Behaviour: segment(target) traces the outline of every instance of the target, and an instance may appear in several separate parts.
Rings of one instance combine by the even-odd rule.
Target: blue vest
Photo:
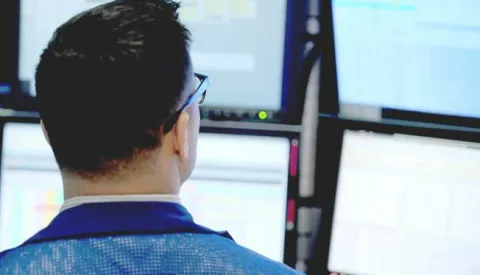
[[[236,244],[227,232],[217,232],[194,223],[193,218],[183,206],[174,203],[154,202],[116,202],[114,203],[97,203],[85,204],[63,211],[44,229],[17,248],[0,253],[0,275],[35,274],[43,275],[66,274],[225,274],[299,274],[283,264],[275,262]]]

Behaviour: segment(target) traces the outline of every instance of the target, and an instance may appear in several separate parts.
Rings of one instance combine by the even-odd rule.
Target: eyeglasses
[[[208,76],[196,73],[195,74],[196,88],[195,92],[188,97],[179,109],[166,120],[164,124],[163,131],[165,134],[172,130],[173,127],[177,121],[179,116],[183,112],[186,107],[195,102],[202,104],[205,99],[207,90],[209,83]]]

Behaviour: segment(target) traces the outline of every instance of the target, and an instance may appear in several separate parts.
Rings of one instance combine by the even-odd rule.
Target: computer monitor
[[[212,132],[199,134],[197,164],[192,175],[182,188],[180,195],[183,204],[190,211],[196,222],[216,230],[228,230],[237,243],[277,261],[283,261],[288,223],[287,218],[287,200],[289,196],[289,183],[296,172],[295,167],[298,141],[287,137],[273,136],[221,134]],[[27,123],[9,122],[4,125],[1,167],[0,217],[0,251],[20,244],[36,232],[47,225],[57,213],[63,201],[63,194],[60,174],[52,152],[42,135],[41,128],[38,123]]]
[[[401,0],[396,1],[362,0],[332,0],[323,2],[332,10],[324,10],[331,16],[328,20],[333,20],[333,32],[339,96],[341,103],[359,104],[430,113],[468,117],[480,117],[480,110],[477,103],[480,102],[478,67],[480,60],[480,18],[477,12],[480,8],[480,1],[423,1]],[[333,66],[327,70],[336,70]]]
[[[12,90],[12,86],[13,82],[16,77],[15,65],[16,63],[16,50],[17,40],[15,36],[16,31],[15,18],[15,12],[11,12],[12,5],[15,9],[15,4],[11,2],[3,1],[0,4],[0,33],[1,37],[0,44],[0,105],[4,105],[6,99]]]
[[[182,2],[183,6],[180,11],[180,16],[194,35],[191,51],[192,57],[196,70],[203,72],[211,77],[212,81],[209,91],[209,99],[204,103],[212,107],[223,107],[269,110],[281,110],[284,49],[286,18],[287,0],[190,0]]]
[[[353,123],[354,127],[344,127],[338,177],[334,201],[333,213],[326,211],[326,217],[332,217],[331,231],[325,230],[319,234],[329,234],[328,239],[317,243],[320,247],[329,243],[328,256],[328,271],[344,274],[450,274],[454,273],[467,274],[477,274],[480,270],[478,259],[480,255],[480,220],[478,216],[480,209],[480,174],[478,168],[480,161],[480,143],[458,140],[460,135],[455,132],[430,128],[417,128],[399,124],[387,126],[364,123]],[[480,136],[480,131],[461,135],[472,140]],[[328,218],[325,218],[323,229],[328,229]]]
[[[295,35],[301,35],[305,29],[296,28],[293,24],[300,24],[298,19],[288,21],[287,16],[291,19],[295,9],[305,5],[292,0],[181,0],[180,18],[192,32],[191,55],[196,72],[209,75],[211,84],[202,114],[206,118],[245,120],[262,120],[269,121],[277,117],[277,113],[293,112],[297,103],[295,93],[287,93],[296,88],[294,81],[290,81],[291,76],[295,74],[298,66],[293,60],[301,60],[303,51],[297,44],[303,43],[300,39],[291,39]],[[35,96],[34,73],[41,53],[57,27],[79,12],[110,1],[104,0],[71,0],[67,2],[62,0],[20,0],[20,24],[19,77],[23,93]]]

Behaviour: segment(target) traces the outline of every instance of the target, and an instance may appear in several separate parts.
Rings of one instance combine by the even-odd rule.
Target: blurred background
[[[193,34],[191,54],[196,71],[209,75],[211,85],[207,99],[201,109],[202,122],[197,165],[191,178],[181,190],[182,203],[189,209],[197,222],[219,230],[228,230],[237,242],[270,258],[311,274],[454,274],[480,274],[480,171],[477,167],[480,163],[480,0],[183,0],[179,16]],[[98,0],[10,0],[0,2],[0,124],[1,128],[0,211],[0,250],[13,248],[49,223],[58,211],[63,199],[60,175],[52,153],[42,135],[36,110],[34,73],[40,54],[56,28],[78,12],[110,1]]]

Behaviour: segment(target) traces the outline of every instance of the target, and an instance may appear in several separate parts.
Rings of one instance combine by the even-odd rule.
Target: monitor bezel
[[[285,25],[285,39],[282,41],[283,45],[281,91],[281,102],[279,110],[243,108],[225,108],[208,106],[208,103],[202,108],[203,112],[202,119],[206,120],[221,121],[247,121],[290,124],[297,125],[301,123],[304,98],[300,98],[300,93],[298,93],[299,72],[303,61],[303,57],[305,49],[304,35],[306,27],[308,15],[308,3],[304,1],[286,0]],[[22,91],[19,78],[20,40],[21,0],[15,1],[16,5],[9,5],[4,9],[14,16],[8,20],[15,26],[13,33],[8,35],[8,40],[12,40],[13,50],[12,66],[9,67],[13,73],[11,81],[12,87],[12,91],[8,97],[8,103],[6,107],[18,110],[32,111],[37,110],[36,98]],[[261,111],[266,111],[269,115],[267,119],[261,119],[258,115]]]
[[[364,131],[385,134],[400,134],[467,142],[474,142],[478,143],[480,139],[480,129],[425,123],[409,122],[398,120],[387,120],[375,122],[363,120],[344,119],[333,116],[321,115],[319,118],[317,142],[317,156],[315,178],[315,195],[314,200],[321,211],[321,221],[315,234],[314,247],[314,251],[309,260],[309,271],[314,272],[310,274],[331,274],[328,269],[332,230],[335,209],[336,196],[342,149],[343,139],[343,135],[346,130],[355,131]]]
[[[321,31],[319,43],[322,43],[321,49],[322,55],[320,61],[321,65],[318,103],[318,109],[319,113],[334,115],[338,115],[340,111],[340,100],[339,93],[337,69],[335,45],[334,22],[333,15],[332,0],[321,0],[320,17]]]
[[[252,127],[237,128],[239,127],[231,127],[232,123],[224,125],[209,125],[200,127],[200,133],[206,133],[249,136],[279,137],[289,139],[290,145],[289,166],[292,161],[292,143],[297,143],[297,151],[299,154],[300,138],[300,133],[297,128],[281,127],[277,130],[267,130],[259,128],[257,123],[244,125],[246,126],[250,125]],[[298,200],[299,192],[299,160],[297,156],[296,168],[297,174],[293,175],[289,172],[287,184],[287,198],[285,204],[286,207],[284,245],[284,251],[283,262],[288,265],[294,268],[296,264],[297,238],[297,220],[296,209],[291,209],[295,212],[293,223],[293,228],[288,226],[288,219],[290,203]],[[9,123],[40,124],[40,118],[37,113],[32,112],[27,116],[15,115],[0,117],[0,166],[1,168],[3,157],[3,145],[4,126]],[[2,188],[2,169],[0,169],[0,197]]]
[[[7,91],[0,94],[0,107],[10,104],[14,95],[13,93],[14,89],[15,79],[17,78],[18,64],[18,38],[16,14],[18,13],[19,7],[19,1],[0,1],[0,32],[2,39],[0,45],[0,86]]]

